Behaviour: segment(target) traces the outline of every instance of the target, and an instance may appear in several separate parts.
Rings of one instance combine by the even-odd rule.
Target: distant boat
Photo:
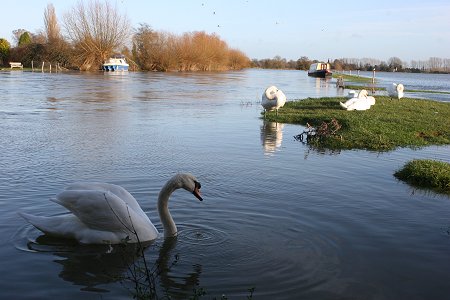
[[[313,63],[310,67],[308,74],[309,76],[322,78],[331,77],[332,75],[332,73],[330,69],[331,68],[329,63]]]
[[[111,57],[106,61],[102,65],[101,69],[104,71],[128,71],[129,64],[127,63],[124,55],[119,55],[119,54]]]

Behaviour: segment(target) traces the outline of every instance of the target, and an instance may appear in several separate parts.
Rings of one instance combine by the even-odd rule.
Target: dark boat
[[[313,63],[310,67],[308,74],[309,76],[322,78],[331,77],[332,75],[332,73],[330,69],[330,64],[328,63]]]

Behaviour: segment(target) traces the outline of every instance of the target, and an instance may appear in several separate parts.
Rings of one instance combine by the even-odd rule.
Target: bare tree
[[[125,43],[130,35],[130,21],[126,16],[120,15],[115,6],[114,7],[106,0],[102,2],[95,0],[86,5],[81,1],[70,11],[64,17],[64,26],[67,32],[69,39],[75,48],[76,54],[76,61],[81,70],[97,69],[102,62],[115,51],[119,50]]]
[[[391,69],[394,70],[401,70],[403,67],[403,63],[400,58],[396,57],[390,57],[388,60],[388,64]]]
[[[46,9],[44,12],[44,18],[45,32],[47,40],[47,42],[51,44],[60,40],[61,36],[60,29],[57,19],[54,6],[52,4],[48,4]]]
[[[28,31],[24,29],[17,29],[12,31],[14,43],[17,45],[19,44],[19,40],[21,35],[26,32]]]
[[[167,71],[175,67],[175,61],[173,53],[174,49],[173,43],[175,38],[172,34],[154,31],[149,25],[144,23],[140,25],[133,37],[133,54],[136,61],[144,71]]]

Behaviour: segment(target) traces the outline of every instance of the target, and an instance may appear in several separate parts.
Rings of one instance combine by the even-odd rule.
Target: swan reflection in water
[[[187,274],[183,271],[177,270],[176,275],[170,270],[176,266],[178,255],[173,253],[177,243],[177,237],[166,238],[160,246],[153,241],[139,244],[93,245],[83,245],[70,240],[66,240],[42,235],[36,239],[36,242],[28,242],[28,249],[39,252],[51,252],[59,258],[54,261],[62,266],[62,271],[58,274],[64,280],[83,287],[80,290],[95,292],[108,292],[104,285],[116,282],[120,282],[133,294],[145,292],[151,294],[160,291],[176,297],[181,297],[191,294],[193,289],[199,285],[199,278],[202,271],[201,265],[197,264],[193,265],[193,271]],[[150,272],[150,281],[146,280],[146,275],[145,267]],[[151,250],[159,250],[158,252]]]
[[[281,123],[264,121],[261,127],[261,142],[263,146],[265,154],[269,155],[274,153],[277,149],[281,147],[283,134],[283,130],[284,124]]]

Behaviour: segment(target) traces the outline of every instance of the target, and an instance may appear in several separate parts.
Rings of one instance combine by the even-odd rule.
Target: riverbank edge
[[[309,144],[314,147],[332,150],[344,150],[359,149],[375,151],[388,151],[403,147],[416,148],[433,145],[450,145],[450,103],[440,102],[426,99],[404,98],[399,100],[384,96],[376,96],[376,104],[366,111],[346,111],[341,108],[339,102],[345,102],[347,98],[341,97],[306,98],[287,102],[278,112],[268,112],[262,117],[269,121],[316,127],[335,119],[341,127],[336,133],[310,140]]]

